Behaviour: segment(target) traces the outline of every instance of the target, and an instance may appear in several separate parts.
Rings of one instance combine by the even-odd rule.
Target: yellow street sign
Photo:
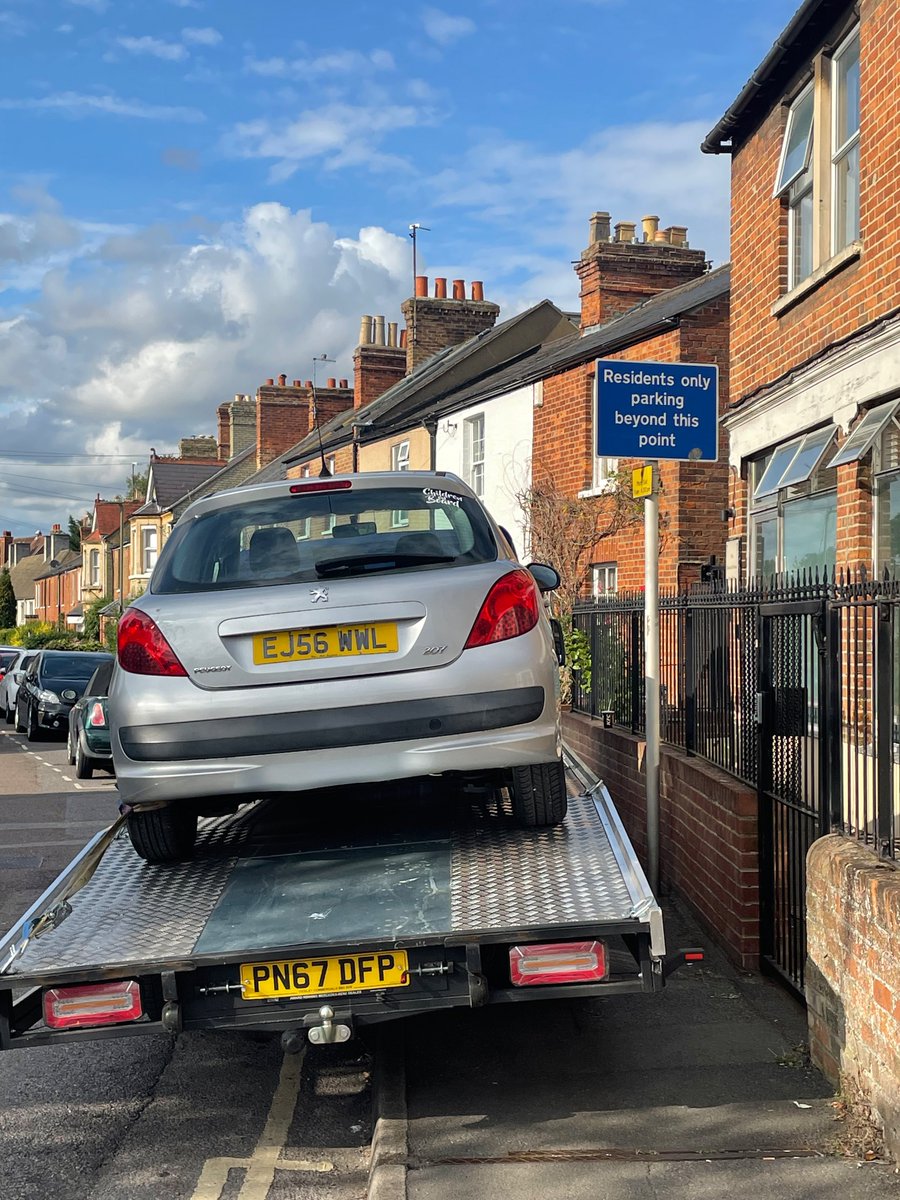
[[[636,499],[650,497],[653,493],[653,467],[649,465],[632,469],[632,481],[633,497]]]

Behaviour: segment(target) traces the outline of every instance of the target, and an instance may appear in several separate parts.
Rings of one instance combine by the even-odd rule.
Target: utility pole
[[[648,462],[652,472],[652,487],[644,501],[645,517],[645,733],[646,740],[645,765],[647,821],[647,851],[648,881],[654,894],[658,896],[659,876],[659,782],[660,760],[660,636],[658,563],[659,559],[659,538],[658,461]]]

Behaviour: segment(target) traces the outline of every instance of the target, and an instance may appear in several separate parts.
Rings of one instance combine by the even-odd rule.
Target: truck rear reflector
[[[527,986],[599,981],[607,975],[606,948],[604,942],[594,941],[577,942],[544,944],[512,947],[509,952],[511,981],[514,986]]]
[[[143,1013],[139,984],[133,980],[53,988],[46,991],[43,997],[43,1011],[45,1024],[52,1029],[81,1028],[117,1024],[137,1020]]]

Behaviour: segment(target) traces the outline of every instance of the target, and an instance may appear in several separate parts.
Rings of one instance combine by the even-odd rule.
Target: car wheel
[[[127,827],[132,844],[137,854],[149,863],[167,863],[181,861],[191,858],[197,830],[197,816],[195,811],[180,804],[157,809],[129,813],[127,820]]]
[[[28,741],[33,742],[39,740],[40,732],[36,713],[33,706],[29,705],[26,721],[26,737]]]
[[[4,702],[4,717],[6,725],[12,724],[14,719],[14,710],[9,708],[5,700]]]
[[[567,806],[565,771],[561,760],[548,763],[512,768],[511,795],[514,815],[520,824],[527,827],[541,827],[558,825],[566,818]]]
[[[14,712],[14,728],[16,732],[25,732],[25,726],[20,717],[20,713],[21,705],[17,702]]]
[[[93,776],[93,760],[84,753],[80,738],[79,739],[76,746],[74,764],[75,770],[75,774],[78,779],[91,779]]]
[[[73,743],[72,730],[70,726],[67,737],[67,761],[70,766],[74,765],[76,761],[76,757],[73,748]]]

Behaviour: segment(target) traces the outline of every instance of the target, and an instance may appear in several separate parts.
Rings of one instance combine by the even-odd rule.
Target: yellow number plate
[[[256,665],[272,664],[293,661],[397,652],[399,646],[396,623],[380,622],[367,625],[352,625],[325,627],[314,629],[285,630],[253,636],[253,658]]]
[[[241,964],[240,974],[243,1000],[277,999],[401,987],[409,985],[407,952],[396,950],[334,957]]]

